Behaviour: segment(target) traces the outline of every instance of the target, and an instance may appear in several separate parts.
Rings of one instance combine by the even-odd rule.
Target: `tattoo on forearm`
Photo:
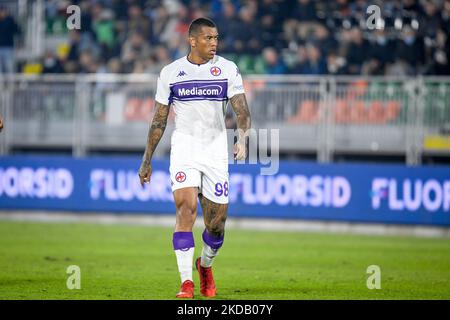
[[[154,151],[161,138],[162,137],[166,127],[169,110],[169,106],[161,104],[156,101],[156,106],[157,110],[153,118],[148,134],[146,150],[144,156],[144,161],[150,161]]]
[[[233,96],[230,101],[237,118],[237,122],[238,128],[239,129],[246,133],[249,128],[250,130],[251,124],[251,120],[250,113],[246,99],[246,98],[245,94],[238,94],[234,96]]]

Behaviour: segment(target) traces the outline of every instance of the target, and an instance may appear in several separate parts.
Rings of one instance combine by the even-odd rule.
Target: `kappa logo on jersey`
[[[215,67],[211,67],[210,71],[213,76],[219,76],[221,73],[221,69],[219,67],[213,66]]]
[[[177,77],[180,77],[188,75],[182,70],[178,73]]]
[[[181,172],[177,172],[177,174],[175,176],[176,181],[180,183],[184,182],[186,179],[186,174],[184,172],[180,171]]]

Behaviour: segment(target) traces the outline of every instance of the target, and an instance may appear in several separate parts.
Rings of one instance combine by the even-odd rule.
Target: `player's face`
[[[199,55],[206,60],[212,59],[216,53],[218,42],[218,32],[216,28],[202,26],[201,30],[192,43],[195,47]]]

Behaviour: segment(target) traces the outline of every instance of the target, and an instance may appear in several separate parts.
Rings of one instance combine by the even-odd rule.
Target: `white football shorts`
[[[187,165],[170,165],[170,172],[172,192],[178,189],[189,187],[198,187],[200,193],[208,199],[216,203],[224,204],[228,203],[229,185],[229,176],[228,171],[217,169],[202,165],[189,166]]]

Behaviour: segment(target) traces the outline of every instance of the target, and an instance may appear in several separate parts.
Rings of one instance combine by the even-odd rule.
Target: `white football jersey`
[[[235,63],[217,55],[205,64],[195,64],[189,61],[185,56],[164,67],[161,72],[157,84],[156,101],[165,105],[172,105],[175,113],[175,129],[172,135],[171,144],[171,165],[190,165],[201,164],[222,169],[228,169],[227,137],[224,117],[228,100],[236,94],[244,93],[244,89],[241,75]]]

